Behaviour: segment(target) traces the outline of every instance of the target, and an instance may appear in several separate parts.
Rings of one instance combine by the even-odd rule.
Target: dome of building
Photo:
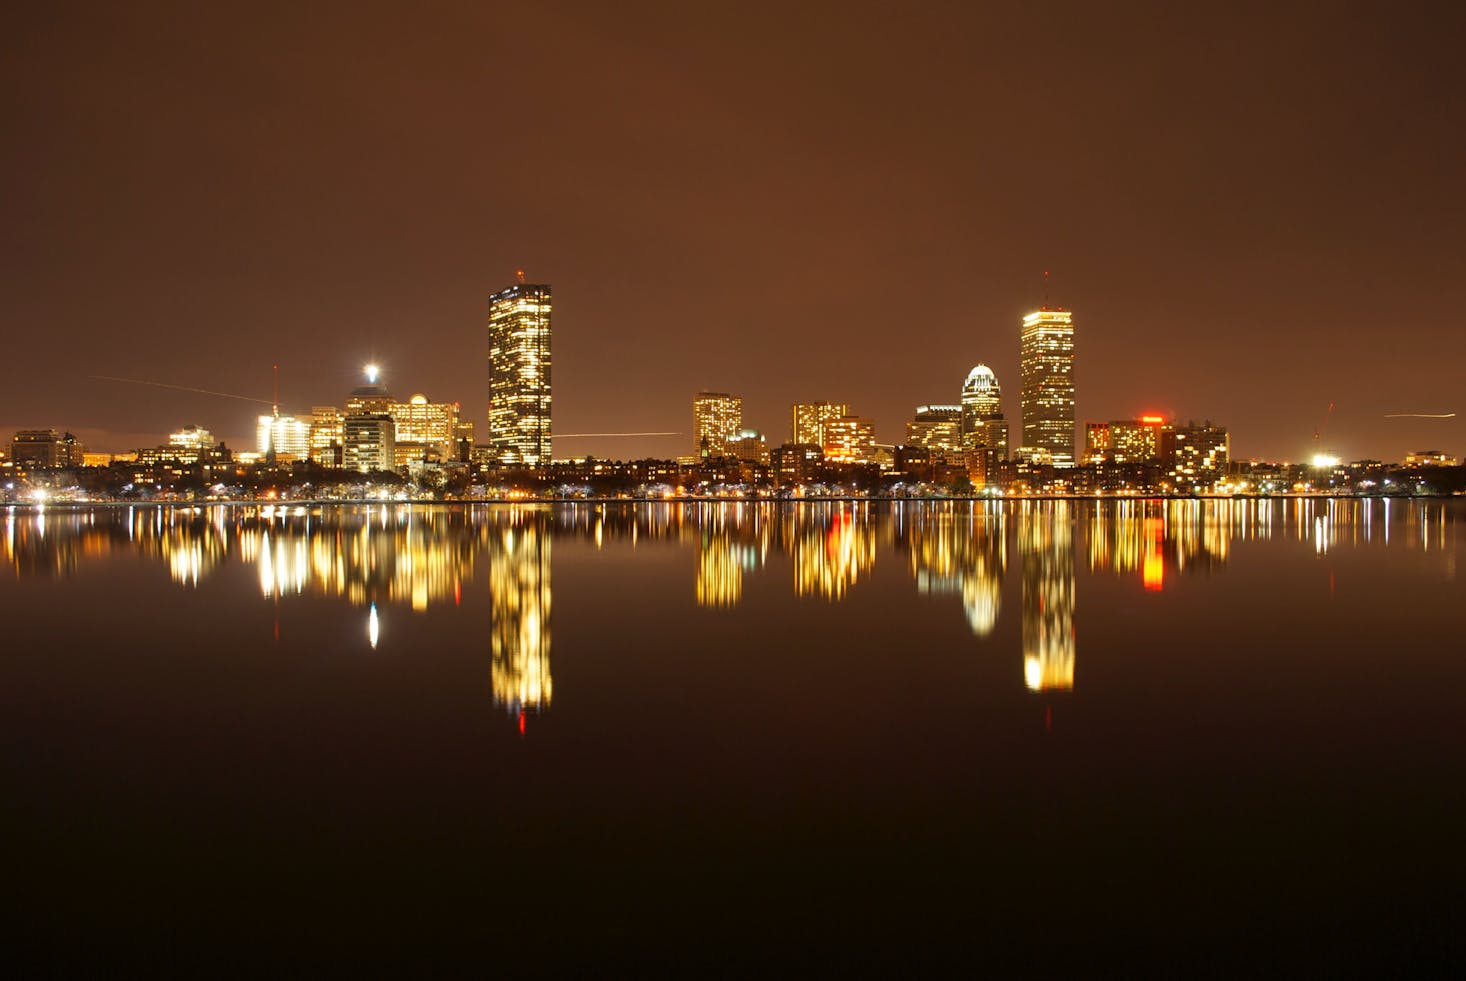
[[[986,393],[997,388],[997,382],[993,371],[984,364],[978,364],[970,372],[963,385],[963,393]]]

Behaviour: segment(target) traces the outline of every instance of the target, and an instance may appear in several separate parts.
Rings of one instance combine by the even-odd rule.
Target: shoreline
[[[793,505],[823,503],[851,503],[912,504],[1069,501],[1107,502],[1114,501],[1170,502],[1175,501],[1367,500],[1449,500],[1466,496],[1459,494],[1354,494],[1290,493],[1286,494],[1107,495],[1077,494],[1030,495],[1014,496],[960,495],[936,497],[903,497],[836,495],[793,497],[703,497],[686,495],[667,497],[495,498],[452,499],[414,498],[393,499],[371,498],[332,498],[268,499],[244,498],[192,500],[73,500],[0,502],[0,509],[65,510],[124,507],[192,508],[203,507],[286,507],[407,505],[425,507],[629,505],[664,504],[750,505]]]

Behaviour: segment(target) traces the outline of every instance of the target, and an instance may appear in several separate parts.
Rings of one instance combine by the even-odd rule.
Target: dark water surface
[[[1460,502],[1288,500],[1071,503],[116,508],[0,511],[7,573],[0,588],[0,719],[11,940],[66,966],[77,958],[208,970],[271,960],[305,971],[350,962],[428,969],[468,959],[481,972],[649,965],[690,973],[737,972],[760,962],[795,969],[1138,970],[1187,975],[1251,970],[1452,972],[1464,965],[1466,736]]]

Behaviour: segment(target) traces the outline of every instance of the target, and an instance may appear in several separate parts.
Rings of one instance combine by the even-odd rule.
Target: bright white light
[[[374,364],[367,364],[365,367],[365,375],[369,384],[375,384],[379,376],[379,367]]]
[[[1312,465],[1316,468],[1328,468],[1336,466],[1340,462],[1340,458],[1324,454],[1315,454],[1312,458]]]
[[[372,649],[377,649],[380,631],[379,619],[375,603],[371,603],[368,620],[368,636],[370,645]]]

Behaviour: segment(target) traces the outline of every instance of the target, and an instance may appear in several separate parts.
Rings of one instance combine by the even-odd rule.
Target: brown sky
[[[0,41],[4,363],[0,427],[69,427],[103,450],[157,443],[176,425],[201,423],[238,445],[253,437],[249,403],[93,380],[107,374],[267,397],[277,360],[285,409],[341,401],[372,356],[394,392],[458,401],[480,422],[487,407],[485,300],[521,267],[555,287],[555,429],[689,431],[691,398],[700,387],[743,393],[747,420],[782,442],[791,400],[844,399],[896,442],[915,404],[951,400],[974,362],[995,368],[1016,430],[1018,317],[1041,301],[1041,271],[1053,270],[1052,300],[1075,310],[1079,419],[1110,419],[1152,410],[1228,424],[1236,456],[1302,457],[1330,400],[1338,404],[1326,440],[1344,456],[1394,458],[1428,445],[1466,453],[1466,414],[1448,421],[1384,420],[1386,412],[1464,412],[1466,76],[1458,50],[1466,15],[1448,4],[1115,6],[1098,4],[235,4],[36,4],[9,13]],[[668,455],[689,450],[688,439],[556,442],[558,454]]]

